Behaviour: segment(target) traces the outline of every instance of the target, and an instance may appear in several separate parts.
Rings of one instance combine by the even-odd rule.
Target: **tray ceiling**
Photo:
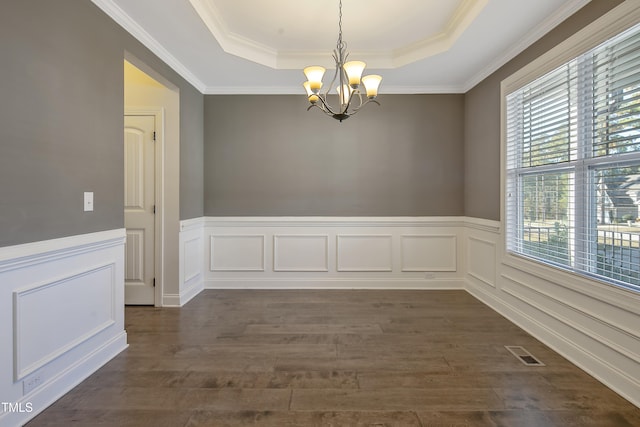
[[[303,67],[309,65],[332,66],[331,52],[335,47],[338,34],[338,0],[91,0],[99,7],[204,94],[302,94]],[[458,93],[465,92],[586,4],[590,0],[343,0],[343,36],[351,58],[367,61],[367,70],[384,76],[379,93]]]

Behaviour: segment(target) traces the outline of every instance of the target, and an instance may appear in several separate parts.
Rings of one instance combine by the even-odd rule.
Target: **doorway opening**
[[[125,252],[125,305],[143,305],[164,306],[173,294],[171,287],[166,285],[167,281],[173,282],[173,276],[177,276],[177,261],[167,256],[177,250],[177,234],[173,237],[171,232],[179,223],[178,201],[179,187],[170,183],[179,183],[179,92],[130,54],[125,56],[124,68],[124,213],[127,238]]]

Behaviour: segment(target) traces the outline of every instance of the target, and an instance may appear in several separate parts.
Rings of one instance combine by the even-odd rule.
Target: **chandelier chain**
[[[345,46],[343,45],[342,36],[342,0],[340,0],[339,3],[339,29],[338,42],[337,44],[339,48]]]

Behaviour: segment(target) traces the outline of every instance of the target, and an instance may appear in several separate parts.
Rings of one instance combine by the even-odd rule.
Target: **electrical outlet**
[[[433,279],[437,276],[433,273],[427,273],[429,272],[425,273],[425,279]]]
[[[35,375],[23,381],[23,394],[25,395],[29,393],[33,390],[42,385],[43,381],[40,373]]]

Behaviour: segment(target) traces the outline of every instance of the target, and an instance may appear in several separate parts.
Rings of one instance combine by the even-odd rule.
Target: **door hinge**
[[[156,214],[156,205],[153,205],[153,214]]]
[[[153,278],[153,287],[156,287],[156,280],[157,279]]]
[[[153,141],[156,141],[156,133],[154,130],[153,135]]]

